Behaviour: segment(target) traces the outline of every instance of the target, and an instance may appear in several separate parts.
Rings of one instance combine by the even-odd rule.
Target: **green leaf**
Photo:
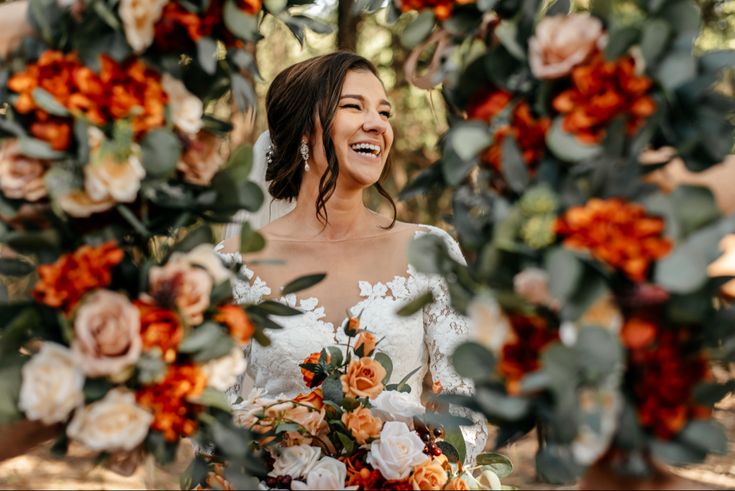
[[[728,443],[726,431],[722,424],[715,420],[691,420],[678,436],[680,440],[704,452],[710,452],[722,455],[726,455],[728,451]]]
[[[248,453],[248,449],[249,439],[245,430],[231,427],[225,425],[216,419],[212,418],[211,424],[212,436],[219,450],[232,457],[240,457]]]
[[[264,312],[267,314],[281,316],[292,316],[304,314],[302,311],[291,307],[285,304],[272,300],[266,300],[256,305],[255,308]]]
[[[339,368],[343,363],[344,359],[342,351],[339,347],[333,346],[329,346],[331,347],[326,348],[330,356],[330,365]]]
[[[341,432],[336,432],[339,439],[342,444],[347,455],[351,455],[355,448],[355,444],[352,439],[348,436]]]
[[[583,468],[576,463],[570,447],[552,444],[548,444],[540,448],[536,456],[536,467],[538,478],[544,482],[555,485],[570,484],[575,482],[581,474]]]
[[[212,75],[216,72],[218,58],[217,57],[217,44],[215,40],[209,37],[202,37],[197,43],[197,60],[205,73]]]
[[[721,384],[719,383],[701,383],[695,386],[693,396],[695,401],[706,406],[713,406],[722,400],[727,395],[735,390],[735,379]]]
[[[35,87],[32,92],[32,98],[42,109],[50,114],[62,117],[70,116],[68,110],[55,99],[54,96],[44,89],[39,87]]]
[[[548,147],[554,155],[563,160],[573,163],[595,158],[600,155],[602,148],[598,145],[593,145],[581,142],[573,135],[566,132],[563,128],[563,117],[557,117],[553,122],[546,136],[546,142]]]
[[[409,245],[408,255],[409,263],[419,271],[423,273],[432,274],[441,274],[445,272],[443,266],[449,258],[446,245],[443,239],[433,234],[429,234],[413,239]]]
[[[647,66],[655,66],[657,60],[667,46],[671,31],[669,23],[661,19],[654,18],[648,20],[643,28],[643,35],[641,41],[641,50]]]
[[[461,159],[466,161],[475,157],[492,143],[492,137],[486,124],[478,121],[466,121],[457,124],[453,127],[448,136],[449,142],[452,148]]]
[[[389,356],[382,352],[377,352],[374,356],[375,361],[382,365],[386,372],[386,374],[382,381],[383,385],[384,384],[388,383],[392,374],[393,369],[393,365],[392,361]]]
[[[509,396],[487,388],[481,387],[476,390],[476,400],[482,410],[488,417],[499,419],[505,421],[512,421],[519,420],[527,414],[530,408],[530,402],[527,398]]]
[[[64,152],[53,150],[47,142],[26,136],[19,137],[20,151],[26,156],[43,160],[54,160],[62,158],[66,155]]]
[[[452,356],[452,363],[456,371],[460,376],[477,380],[482,380],[487,378],[495,371],[496,365],[495,355],[483,346],[475,342],[465,342],[457,347]]]
[[[412,49],[428,38],[432,31],[435,23],[435,18],[433,12],[427,9],[421,12],[405,29],[400,38],[402,44],[405,48]]]
[[[319,273],[317,274],[305,275],[293,280],[283,287],[282,295],[286,295],[307,289],[319,283],[326,277],[326,273]]]
[[[444,441],[453,447],[457,454],[457,460],[460,462],[464,462],[467,452],[465,439],[461,429],[457,427],[447,427],[445,431]]]
[[[123,219],[139,234],[144,238],[147,239],[151,237],[152,233],[128,207],[122,204],[118,204],[115,208]]]
[[[402,306],[400,308],[396,313],[399,316],[405,317],[410,316],[418,312],[426,306],[430,304],[434,301],[433,293],[431,291],[427,291],[422,294],[421,295]]]
[[[17,361],[17,363],[8,363],[8,357],[4,355],[3,365],[0,369],[0,424],[10,423],[21,418],[22,414],[18,408],[18,403],[22,377],[21,373],[22,367],[22,359],[16,356],[13,361]]]
[[[209,244],[213,242],[214,238],[212,230],[210,226],[205,224],[192,229],[186,236],[186,237],[176,244],[173,249],[174,251],[183,252],[188,252],[200,245],[205,244]]]
[[[549,287],[552,297],[560,302],[565,303],[572,295],[580,283],[579,281],[582,276],[583,270],[583,265],[576,255],[567,249],[560,247],[553,247],[546,252],[544,256],[544,269],[548,272]]]
[[[104,22],[115,31],[123,30],[119,22],[115,14],[105,2],[97,1],[93,3],[93,9]]]
[[[511,460],[504,455],[497,453],[482,453],[477,456],[476,465],[487,466],[501,479],[505,478],[512,473],[513,467]]]
[[[706,452],[678,441],[665,441],[657,439],[653,439],[649,444],[650,449],[653,457],[658,460],[669,465],[680,466],[703,462],[706,456]]]
[[[607,329],[588,326],[580,329],[574,349],[577,353],[577,359],[588,381],[592,383],[602,383],[612,373],[616,373],[622,369],[624,361],[624,350],[617,335]]]
[[[286,8],[288,4],[288,0],[264,0],[264,6],[269,12],[273,14],[277,14],[281,12]]]
[[[265,239],[260,233],[254,230],[248,222],[242,224],[240,234],[240,251],[244,254],[263,250],[266,244]]]
[[[35,266],[27,261],[21,259],[11,258],[0,258],[0,275],[19,277],[25,276],[35,271]]]
[[[338,405],[341,404],[344,397],[341,381],[337,378],[327,378],[322,385],[323,396],[324,400],[331,401]]]
[[[153,455],[157,463],[163,465],[171,463],[176,459],[176,451],[178,447],[178,442],[174,443],[168,442],[164,437],[163,433],[156,431],[149,431],[144,442],[145,448],[148,453]]]
[[[697,230],[711,223],[720,218],[721,214],[713,193],[709,187],[692,185],[680,185],[671,193],[671,197],[681,228],[682,237],[686,237]]]
[[[445,440],[443,441],[437,441],[436,444],[442,452],[443,455],[447,458],[450,463],[456,463],[460,461],[459,451],[450,443]]]
[[[614,29],[608,34],[608,41],[604,51],[605,51],[605,57],[609,60],[614,60],[622,56],[637,40],[640,34],[640,29],[635,26],[626,26]]]
[[[206,387],[200,395],[192,400],[192,402],[206,406],[216,408],[224,411],[228,413],[232,411],[232,408],[225,393],[211,387]]]
[[[86,404],[100,400],[105,397],[108,392],[113,388],[113,384],[109,380],[102,378],[97,378],[93,379],[87,378],[84,383],[83,391]]]
[[[509,135],[503,140],[502,147],[502,173],[511,189],[519,194],[526,189],[530,180],[530,176],[520,149],[514,137]]]
[[[726,50],[714,50],[704,53],[700,58],[700,64],[705,71],[714,72],[735,66],[735,50],[728,49]]]
[[[218,338],[224,336],[229,337],[220,326],[211,322],[205,322],[205,323],[193,329],[184,337],[179,346],[179,352],[190,354],[199,351],[216,342]]]
[[[179,139],[171,130],[162,128],[153,130],[148,132],[141,141],[142,157],[142,162],[147,174],[153,177],[167,177],[174,173],[182,151],[182,145]]]
[[[226,0],[224,7],[223,16],[224,22],[229,31],[241,38],[248,41],[256,41],[258,32],[257,16],[252,16],[247,14],[237,7],[236,0]]]
[[[662,86],[668,90],[673,90],[696,76],[697,72],[697,62],[688,49],[674,51],[668,54],[659,64],[654,73],[656,79],[660,82]]]
[[[157,348],[156,348],[143,352],[136,365],[138,371],[137,378],[140,383],[145,385],[162,381],[164,379],[167,367],[165,362],[162,359],[161,349]]]

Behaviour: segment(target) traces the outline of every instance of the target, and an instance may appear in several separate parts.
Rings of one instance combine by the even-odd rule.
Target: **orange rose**
[[[655,340],[658,328],[655,323],[639,318],[631,318],[626,321],[620,333],[624,346],[630,349],[637,349],[645,347],[649,345]]]
[[[463,480],[458,477],[455,477],[447,482],[444,488],[446,490],[456,490],[465,491],[470,489],[467,483]]]
[[[325,409],[317,410],[304,406],[297,405],[287,409],[283,415],[283,421],[292,422],[298,424],[302,429],[297,432],[288,432],[284,441],[287,446],[291,446],[311,443],[313,437],[326,433],[329,428],[325,419]]]
[[[111,269],[122,261],[125,253],[113,242],[108,242],[98,247],[84,245],[74,252],[61,257],[55,263],[38,267],[39,280],[34,288],[33,295],[36,301],[54,308],[61,308],[68,312],[72,310],[84,294],[94,289],[107,287],[110,283],[112,276]]]
[[[356,343],[354,349],[354,351],[357,356],[370,356],[375,350],[377,342],[375,336],[371,333],[364,331],[358,335]]]
[[[361,407],[351,412],[344,413],[342,417],[342,421],[360,446],[366,444],[369,439],[374,439],[379,437],[383,422],[378,418],[373,415],[369,408]]]
[[[236,339],[242,344],[247,344],[255,331],[255,327],[250,320],[247,314],[241,306],[229,304],[218,307],[218,312],[214,315],[213,320],[224,325],[228,328],[230,335]]]
[[[321,384],[322,381],[315,382],[315,373],[312,371],[303,367],[300,367],[301,372],[305,383],[308,388],[312,388],[316,387]],[[310,354],[307,358],[303,360],[302,364],[318,364],[321,356],[321,352],[315,352]],[[329,362],[331,358],[328,354],[327,357],[327,362]]]
[[[258,13],[262,8],[262,4],[261,0],[236,0],[236,3],[239,9],[250,15],[254,15]]]
[[[323,393],[321,387],[314,390],[305,394],[300,394],[296,396],[293,400],[297,403],[304,404],[308,405],[318,410],[322,409],[324,405],[323,398]]]
[[[349,365],[347,369],[347,373],[341,376],[342,387],[346,396],[375,398],[384,388],[382,381],[386,375],[385,369],[376,361],[367,357],[363,357],[358,360],[353,360]]]
[[[347,322],[347,324],[345,327],[345,334],[351,337],[356,335],[360,327],[360,319],[357,317],[350,317]]]
[[[141,330],[141,335],[144,349],[150,349],[156,347],[160,348],[162,352],[164,361],[171,364],[176,358],[176,350],[183,337],[183,327],[176,313],[172,310],[161,308],[155,305],[138,300],[133,303],[138,309],[140,314]]]
[[[448,476],[440,461],[436,458],[432,458],[414,467],[413,472],[410,478],[414,490],[441,490],[448,481]]]

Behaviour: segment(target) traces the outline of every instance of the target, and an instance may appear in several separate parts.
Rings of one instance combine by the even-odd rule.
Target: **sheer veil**
[[[256,183],[262,190],[265,198],[263,204],[257,212],[249,212],[245,210],[241,210],[235,214],[231,223],[225,226],[223,240],[240,234],[242,223],[249,222],[252,227],[257,230],[290,212],[295,206],[295,202],[274,199],[268,191],[268,186],[265,178],[267,165],[266,155],[271,145],[269,131],[265,131],[258,138],[253,149],[253,165],[250,176],[250,180]]]

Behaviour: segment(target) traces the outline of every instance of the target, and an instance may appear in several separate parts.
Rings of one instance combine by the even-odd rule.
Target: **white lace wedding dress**
[[[384,338],[377,348],[389,355],[393,363],[391,382],[397,382],[414,369],[421,367],[408,381],[412,389],[410,393],[417,401],[421,400],[424,376],[429,370],[432,380],[441,384],[443,392],[467,394],[472,391],[471,382],[458,376],[451,365],[450,357],[455,346],[469,337],[470,322],[451,308],[446,284],[442,277],[418,273],[409,265],[404,276],[395,276],[391,281],[372,283],[359,280],[360,301],[351,307],[350,314],[355,316],[361,312],[361,326],[373,332],[378,339]],[[293,294],[275,298],[269,285],[243,263],[241,271],[250,282],[238,281],[234,288],[235,300],[239,303],[255,303],[266,298],[272,298],[303,311],[303,315],[274,318],[284,329],[267,331],[272,343],[267,348],[252,342],[246,349],[248,365],[247,373],[254,381],[254,386],[265,390],[269,397],[280,395],[291,397],[305,391],[299,364],[310,354],[328,346],[347,343],[347,339],[342,329],[325,320],[325,311],[318,297],[300,298]],[[473,418],[477,424],[461,428],[467,444],[467,461],[472,462],[475,456],[483,450],[487,439],[487,428],[484,420],[461,408],[452,408],[452,412]],[[409,317],[395,315],[399,307],[428,290],[433,292],[435,302]],[[437,235],[444,239],[453,258],[458,261],[464,262],[459,246],[447,233],[436,227],[422,225],[414,232],[414,237],[427,233]],[[220,253],[225,262],[242,264],[240,253]],[[240,393],[239,384],[230,391]]]

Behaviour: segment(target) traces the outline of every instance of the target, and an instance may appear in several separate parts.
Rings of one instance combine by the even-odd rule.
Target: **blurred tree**
[[[339,0],[337,4],[337,50],[347,50],[355,52],[357,50],[359,25],[361,20],[361,15],[354,15],[354,0]]]

